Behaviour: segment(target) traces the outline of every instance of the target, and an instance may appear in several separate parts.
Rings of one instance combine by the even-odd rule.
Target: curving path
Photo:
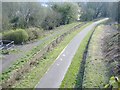
[[[72,61],[72,59],[74,56],[80,44],[83,39],[87,34],[91,29],[92,31],[93,26],[94,27],[101,22],[108,19],[109,18],[107,18],[97,21],[90,25],[85,28],[73,38],[73,39],[66,47],[61,53],[53,64],[46,73],[41,79],[38,83],[35,88],[37,89],[38,88],[59,88],[59,87],[61,84],[62,80],[63,80],[66,73]]]

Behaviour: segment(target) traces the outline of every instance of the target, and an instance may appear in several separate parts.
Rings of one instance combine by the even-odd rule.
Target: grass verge
[[[103,88],[108,81],[108,80],[110,76],[109,77],[109,72],[106,66],[105,58],[103,56],[103,46],[101,45],[105,45],[103,43],[103,39],[101,39],[105,36],[103,36],[104,34],[104,30],[103,32],[104,28],[103,25],[99,25],[96,29],[93,35],[89,45],[88,54],[86,60],[85,71],[84,73],[83,84],[82,86],[86,88]]]
[[[22,81],[16,83],[13,87],[16,88],[34,88],[37,83],[38,83],[40,79],[45,73],[51,65],[56,59],[60,53],[71,40],[74,36],[82,30],[82,29],[91,24],[91,22],[81,27],[80,29],[76,30],[70,34],[65,37],[63,41],[59,44],[57,45],[59,46],[55,47],[53,51],[47,53],[42,60],[40,60],[38,65],[36,66],[38,67],[34,67],[31,71],[31,72],[25,75],[23,80],[20,80]]]
[[[93,30],[92,30],[90,31],[89,32],[83,40],[80,45],[75,55],[69,68],[64,78],[60,87],[63,88],[75,88],[73,87],[77,88],[75,86],[79,87],[78,86],[80,85],[80,80],[78,84],[78,79],[79,81],[81,77],[79,76],[81,75],[77,76],[79,72],[80,67],[83,57],[84,52],[89,39],[91,35]],[[77,78],[78,77],[80,78]]]

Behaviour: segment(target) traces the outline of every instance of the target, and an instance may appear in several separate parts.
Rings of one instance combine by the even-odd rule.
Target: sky
[[[120,1],[120,0],[0,0],[0,1],[5,2],[116,2]]]

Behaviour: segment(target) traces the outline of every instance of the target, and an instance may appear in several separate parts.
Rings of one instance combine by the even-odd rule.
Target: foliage
[[[21,44],[22,42],[26,42],[28,39],[28,35],[26,31],[22,29],[19,29],[15,30],[11,30],[7,32],[3,33],[3,39],[7,40],[11,40],[15,42],[15,44]]]
[[[25,3],[19,2],[3,2],[2,7],[3,5],[2,9],[3,13],[2,12],[3,16],[3,21],[2,25],[4,30],[8,30],[12,28],[21,28],[38,27],[42,27],[44,29],[53,29],[53,28],[61,25],[62,24],[67,24],[74,21],[75,19],[76,21],[77,11],[78,7],[77,4],[67,3],[63,3],[59,5],[58,3],[54,5],[55,4],[50,3],[46,4],[47,6],[48,7],[43,6],[43,3],[39,3],[33,2],[35,3],[27,2],[23,2]],[[57,5],[57,9],[56,7]]]
[[[120,78],[112,76],[111,78],[110,76],[109,84],[107,84],[106,83],[105,88],[119,88],[120,90]],[[117,79],[119,80],[116,80]]]
[[[48,12],[46,15],[45,20],[41,23],[41,27],[46,30],[50,30],[56,28],[54,27],[60,26],[61,18],[61,14],[56,12],[51,9],[50,9],[46,12]]]
[[[52,29],[55,27],[73,22],[79,17],[79,19],[83,21],[87,21],[102,17],[110,17],[116,20],[120,21],[119,18],[120,15],[118,15],[119,13],[119,7],[117,2],[109,3],[111,2],[92,2],[72,3],[68,2],[62,3],[64,2],[54,3],[50,3],[50,2],[43,4],[45,3],[39,2],[41,3],[34,2],[30,3],[32,2],[3,2],[2,5],[2,26],[3,30],[8,30],[12,28],[20,28],[37,27],[41,27],[45,29]]]
[[[120,8],[120,0],[118,3],[118,22],[120,25],[120,10],[119,12]]]
[[[43,32],[44,31],[38,28],[29,28],[25,30],[27,31],[25,32],[27,32],[29,37],[28,38],[29,42],[31,40],[37,39],[42,36]]]
[[[61,20],[61,24],[67,24],[76,20],[77,20],[78,10],[79,7],[78,6],[76,3],[60,3],[58,4],[59,3],[55,4],[52,6],[53,10],[55,10],[55,11],[60,13],[62,16]]]
[[[6,30],[10,28],[10,29],[13,28],[28,28],[30,26],[35,27],[39,27],[43,20],[44,20],[46,12],[45,14],[45,8],[42,7],[40,3],[34,2],[30,3],[32,2],[23,2],[25,3],[21,2],[4,2],[2,5],[3,17],[3,21],[2,25],[4,30]]]
[[[6,55],[7,54],[9,54],[9,50],[2,50],[1,49],[0,54]]]
[[[115,20],[118,20],[118,10],[119,12],[118,7],[118,3],[116,2],[111,3],[109,2],[89,2],[85,3],[81,2],[83,3],[79,3],[79,5],[81,8],[81,14],[80,19],[83,21],[87,21],[102,17],[110,17]]]

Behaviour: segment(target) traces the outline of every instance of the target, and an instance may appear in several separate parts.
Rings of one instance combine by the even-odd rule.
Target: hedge
[[[6,40],[11,40],[15,42],[15,44],[21,44],[22,42],[26,42],[28,39],[28,34],[25,30],[21,29],[16,29],[18,30],[11,30],[7,32],[6,31],[3,35],[3,39]]]

